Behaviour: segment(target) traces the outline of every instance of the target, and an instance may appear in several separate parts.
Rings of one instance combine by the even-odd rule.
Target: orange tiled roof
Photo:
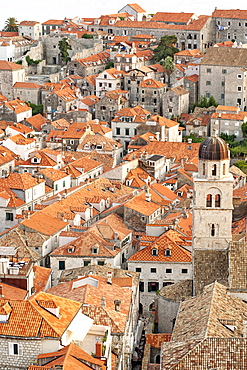
[[[27,145],[36,141],[36,139],[34,138],[27,138],[20,134],[16,134],[18,135],[11,136],[9,139],[16,143],[18,145]]]
[[[0,184],[4,184],[4,186],[14,189],[26,190],[31,188],[37,185],[41,182],[45,182],[42,180],[32,177],[31,173],[26,172],[21,174],[22,173],[11,172],[8,176],[9,177],[0,179]]]
[[[24,67],[18,64],[17,64],[10,62],[2,60],[0,62],[0,70],[9,70],[24,69]]]
[[[42,85],[34,83],[28,82],[16,82],[13,87],[14,88],[20,88],[35,89],[39,89],[43,86]]]
[[[154,88],[162,88],[166,86],[167,85],[159,81],[152,79],[149,79],[141,81],[139,86],[141,87]]]
[[[80,303],[69,300],[41,292],[34,297],[27,301],[17,301],[0,299],[0,307],[9,302],[11,309],[11,313],[7,323],[0,322],[0,334],[3,336],[24,337],[28,338],[30,337],[39,338],[50,337],[57,338],[61,337],[81,307]],[[38,303],[39,300],[45,301],[52,300],[60,309],[60,317],[58,317],[41,307]]]
[[[40,114],[37,114],[31,117],[27,118],[26,117],[26,121],[32,125],[33,127],[39,131],[43,130],[42,129],[42,125],[47,123],[48,121],[45,117]]]
[[[0,286],[2,286],[2,294],[4,299],[13,300],[24,300],[27,296],[28,294],[27,290],[21,289],[17,287],[6,284],[2,282],[1,281]]]
[[[48,21],[41,23],[44,25],[62,25],[64,24],[64,20],[57,20],[51,19],[53,20],[48,20]]]
[[[39,24],[39,22],[33,21],[23,21],[18,24],[21,26],[33,26],[37,24]]]
[[[50,179],[55,182],[56,181],[60,179],[64,178],[68,176],[69,175],[60,170],[52,168],[46,168],[39,171],[46,177]]]
[[[217,9],[216,8],[212,14],[212,17],[219,18],[228,18],[243,19],[247,19],[247,10],[233,9],[225,9],[223,10]]]
[[[117,21],[114,26],[116,27],[127,28],[136,28],[155,29],[159,29],[190,30],[198,31],[202,29],[204,29],[203,28],[210,17],[208,16],[202,16],[197,20],[195,20],[191,22],[187,25],[179,25],[165,24],[160,22],[148,21]]]
[[[89,370],[93,368],[97,368],[99,370],[106,370],[105,364],[104,366],[105,361],[100,359],[94,358],[71,342],[68,346],[66,346],[55,352],[51,352],[39,355],[37,359],[44,359],[44,363],[49,363],[48,365],[40,366],[33,365],[29,366],[28,370],[32,370],[53,369],[57,366],[62,366],[64,370],[74,369],[75,370]]]
[[[44,290],[50,276],[51,276],[52,270],[53,269],[42,267],[37,265],[33,267],[33,271],[35,272],[34,285],[34,289],[35,293],[37,293]]]
[[[68,224],[68,222],[65,222],[58,219],[54,217],[49,216],[48,214],[44,214],[42,210],[31,215],[30,219],[27,219],[21,222],[22,225],[26,226],[31,229],[35,230],[42,234],[47,235],[52,235],[65,228]]]
[[[192,16],[193,18],[194,13],[184,13],[182,12],[178,13],[162,12],[158,12],[152,17],[152,21],[161,22],[180,23],[184,23],[188,24],[191,20]]]
[[[145,152],[150,155],[156,154],[158,155],[165,156],[168,158],[174,158],[177,163],[181,161],[181,159],[191,159],[198,156],[198,152],[200,144],[196,143],[189,144],[185,142],[158,142],[154,141],[156,142],[151,142],[140,149],[132,153],[127,154],[125,157],[126,160],[132,160],[134,155],[138,159],[144,151]]]
[[[157,204],[151,201],[146,201],[145,193],[143,191],[142,193],[136,196],[132,199],[125,203],[124,206],[133,210],[141,214],[148,216],[152,215],[153,213],[159,209],[160,209],[160,205]]]
[[[128,4],[128,6],[129,6],[133,9],[138,13],[145,13],[146,11],[140,6],[136,3],[132,4]]]
[[[176,56],[184,56],[199,57],[203,57],[203,53],[198,49],[190,49],[192,50],[187,49],[182,51],[181,51],[174,54]]]
[[[18,99],[14,99],[16,100],[9,101],[4,103],[6,107],[13,111],[17,114],[31,110],[32,110],[25,102]]]
[[[72,299],[77,301],[83,303],[82,312],[88,316],[94,319],[94,324],[99,325],[108,325],[111,327],[111,331],[117,333],[121,333],[124,331],[127,319],[131,301],[131,296],[132,294],[130,290],[119,286],[113,283],[109,285],[106,278],[102,278],[98,276],[90,275],[69,282],[65,282],[49,289],[49,293],[57,295],[68,299]],[[119,298],[121,300],[120,311],[116,311],[114,301]],[[97,287],[93,286],[85,279],[90,279],[97,280]],[[102,297],[105,299],[105,307],[101,307]]]
[[[171,235],[164,233],[153,243],[145,248],[137,252],[128,259],[128,261],[155,261],[159,262],[161,261],[171,263],[182,262],[186,262],[190,263],[192,260],[191,253],[178,244],[177,242],[173,240]],[[171,256],[166,256],[164,252],[168,249],[172,250],[171,251]],[[152,255],[152,251],[154,248],[157,249],[157,256]]]

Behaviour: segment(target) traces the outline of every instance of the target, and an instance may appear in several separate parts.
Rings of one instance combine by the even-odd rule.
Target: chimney
[[[151,193],[150,195],[149,191],[145,194],[146,200],[147,202],[151,202]]]
[[[97,342],[95,345],[95,346],[96,352],[95,350],[96,354],[96,358],[97,357],[101,358],[102,356],[102,343]]]
[[[70,124],[73,124],[73,119],[71,119],[69,120]]]
[[[115,311],[120,312],[120,310],[121,300],[114,300],[115,307]]]
[[[246,338],[247,336],[247,320],[243,320],[243,337]]]
[[[188,143],[191,144],[192,142],[192,138],[188,138]]]
[[[4,286],[0,285],[0,298],[4,298],[3,291],[3,287]]]
[[[110,271],[108,271],[107,276],[107,282],[108,284],[112,284],[112,272]]]
[[[160,139],[160,133],[158,132],[155,133],[156,137],[156,140],[159,141]]]
[[[103,295],[101,298],[101,307],[106,307],[106,301]]]

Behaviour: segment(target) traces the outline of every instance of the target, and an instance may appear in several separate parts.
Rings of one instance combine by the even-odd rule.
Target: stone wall
[[[42,352],[42,341],[39,339],[21,339],[3,338],[3,336],[0,340],[1,353],[0,360],[0,369],[18,370],[22,369],[26,370],[29,365],[35,361],[37,356]],[[9,355],[9,343],[17,343],[21,345],[22,351],[22,355]]]

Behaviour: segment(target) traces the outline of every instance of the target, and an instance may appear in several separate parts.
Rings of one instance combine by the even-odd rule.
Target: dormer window
[[[68,248],[68,253],[73,253],[75,251],[75,247],[73,246],[72,246]]]
[[[154,248],[153,250],[152,248],[152,256],[158,256],[158,250]]]
[[[98,249],[99,248],[96,247],[92,248],[92,254],[98,254]]]
[[[170,257],[171,255],[171,251],[168,247],[165,251],[165,256]]]

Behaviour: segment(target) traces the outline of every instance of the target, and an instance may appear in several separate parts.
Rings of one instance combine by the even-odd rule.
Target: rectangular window
[[[116,135],[120,135],[121,130],[119,129],[121,128],[116,128]]]
[[[59,190],[58,189],[58,184],[55,184],[55,191]]]
[[[240,92],[242,91],[242,87],[240,86],[239,85],[237,89],[239,93]]]
[[[149,282],[148,285],[148,292],[157,292],[155,291],[159,290],[159,283],[157,282]]]
[[[8,343],[9,353],[9,355],[21,356],[22,354],[22,345],[17,343]]]
[[[142,98],[141,101],[144,102],[145,102],[145,98]]]
[[[63,181],[63,187],[65,187],[65,181]]]
[[[13,221],[13,213],[6,213],[6,221]]]
[[[206,93],[205,96],[206,94],[206,98],[210,98],[210,93]]]
[[[172,273],[172,269],[168,268],[167,270],[166,268],[166,273]]]
[[[156,273],[156,268],[151,268],[150,271],[152,273]]]
[[[127,127],[125,130],[125,135],[127,136],[131,135],[130,134],[129,130],[130,131]]]
[[[65,261],[59,261],[59,270],[65,270]]]
[[[139,284],[139,288],[140,292],[144,292],[144,282],[140,282]]]
[[[212,71],[212,69],[211,68],[207,68],[206,72],[209,73],[213,72]]]
[[[98,261],[97,263],[99,264],[97,265],[104,266],[104,261]]]
[[[221,83],[222,86],[225,86],[225,82],[223,80]]]
[[[182,269],[181,273],[182,271],[182,274],[187,274],[188,273],[188,269]]]
[[[222,69],[222,74],[227,74],[227,70],[226,69]]]
[[[206,81],[206,85],[211,85],[211,81]]]
[[[224,99],[225,95],[224,97],[224,94],[221,94],[221,99]]]
[[[144,92],[146,91],[142,90],[142,94],[146,93]]]
[[[90,264],[91,260],[84,260],[84,266],[88,266]]]
[[[136,268],[136,272],[141,272],[141,268]]]
[[[242,75],[240,74],[241,75],[237,75],[238,80],[239,79],[242,79]]]

